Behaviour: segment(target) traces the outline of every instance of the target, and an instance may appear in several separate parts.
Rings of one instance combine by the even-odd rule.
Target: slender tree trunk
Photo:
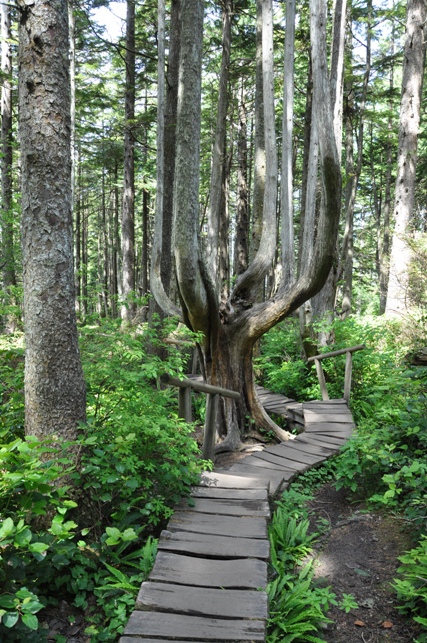
[[[154,313],[161,316],[165,314],[179,315],[179,310],[170,297],[173,271],[172,256],[172,231],[176,149],[176,132],[178,97],[179,66],[181,43],[181,0],[172,0],[171,11],[168,66],[166,78],[167,82],[165,86],[165,0],[158,0],[158,46],[157,91],[157,174],[155,222],[150,275],[150,288],[154,296],[154,301],[150,302],[149,321]]]
[[[263,82],[262,59],[262,0],[256,0],[257,21],[256,26],[256,74],[255,97],[255,124],[254,147],[254,176],[252,210],[252,230],[249,257],[251,263],[258,252],[262,233],[263,207],[265,187],[266,158],[265,147],[264,114]]]
[[[354,160],[353,145],[353,127],[352,116],[354,112],[354,105],[351,101],[347,106],[346,123],[346,166],[347,178],[345,200],[345,226],[341,259],[343,283],[343,297],[341,309],[341,318],[345,319],[351,312],[352,299],[353,265],[354,252],[353,243],[354,211],[357,187],[362,168],[363,154],[364,124],[366,101],[371,69],[371,47],[372,1],[368,1],[368,14],[366,42],[366,64],[358,113],[359,125],[357,135],[357,161]],[[348,94],[353,95],[352,87]]]
[[[260,0],[262,21],[262,82],[265,155],[265,180],[263,198],[263,209],[262,230],[258,250],[247,271],[238,278],[230,298],[241,298],[252,302],[256,300],[262,283],[269,271],[275,258],[277,233],[276,228],[277,185],[278,166],[276,141],[275,122],[273,47],[273,21],[272,0]]]
[[[415,201],[417,148],[421,108],[421,99],[425,57],[424,27],[426,19],[426,0],[408,0],[407,9],[407,32],[404,53],[399,131],[399,144],[395,198],[395,226],[393,235],[390,259],[390,268],[386,309],[386,313],[393,316],[403,316],[411,307],[408,277],[411,259],[411,250],[406,238],[412,234],[411,224]]]
[[[65,439],[74,439],[77,434],[77,423],[85,420],[85,388],[78,347],[75,308],[75,293],[73,267],[70,132],[70,84],[68,51],[69,35],[67,2],[61,0],[54,4],[36,3],[25,7],[21,14],[19,37],[19,90],[22,190],[22,235],[25,337],[26,345],[25,374],[25,411],[26,433],[42,438],[55,434]]]
[[[224,215],[225,201],[224,183],[225,181],[224,172],[226,156],[226,125],[228,106],[228,89],[231,43],[231,0],[224,0],[222,19],[223,23],[222,32],[222,51],[217,112],[217,118],[214,138],[210,190],[210,206],[208,212],[207,253],[207,263],[209,272],[213,277],[217,289],[221,290],[221,283],[219,275],[219,256],[220,230],[224,231],[227,222],[220,221]]]
[[[241,92],[239,106],[239,127],[238,150],[238,196],[236,216],[236,227],[234,251],[234,275],[240,275],[248,268],[249,240],[249,222],[248,199],[248,160],[247,137],[247,121],[244,86],[242,81]]]
[[[127,0],[126,37],[126,81],[125,114],[124,161],[124,181],[122,215],[122,288],[123,304],[121,310],[121,317],[124,322],[131,322],[136,312],[136,306],[132,296],[135,291],[135,222],[134,218],[135,202],[135,179],[134,148],[135,144],[134,131],[135,105],[135,0]]]
[[[294,101],[294,58],[295,36],[295,0],[286,0],[286,26],[284,68],[284,87],[282,131],[282,157],[281,180],[281,216],[282,284],[290,285],[295,280],[295,261],[293,209],[293,127],[294,111],[293,107]]]
[[[149,221],[149,193],[147,189],[143,189],[143,211],[142,234],[142,245],[141,268],[141,288],[143,296],[147,296],[148,292],[149,284],[148,280],[149,268],[148,264],[149,260],[148,243]]]
[[[11,22],[10,7],[6,4],[1,4],[1,36],[2,40],[1,55],[2,84],[1,97],[1,181],[2,185],[1,192],[2,199],[0,219],[2,234],[2,257],[1,261],[3,277],[3,285],[5,289],[16,284],[14,249],[13,216],[12,211],[12,75],[12,53],[10,44],[11,38]],[[11,318],[6,325],[9,331],[14,330],[14,323]]]

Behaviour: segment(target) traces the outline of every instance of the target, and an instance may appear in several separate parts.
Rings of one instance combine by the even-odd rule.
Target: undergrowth
[[[0,640],[38,642],[46,641],[47,632],[43,627],[43,609],[53,607],[63,600],[84,611],[88,635],[93,642],[116,640],[127,620],[141,582],[148,576],[156,551],[156,535],[166,522],[179,498],[187,494],[204,463],[197,460],[198,449],[190,427],[177,417],[177,392],[159,389],[155,382],[162,373],[181,374],[185,368],[186,352],[171,351],[168,359],[162,361],[148,352],[147,346],[160,339],[169,329],[157,328],[151,335],[148,330],[123,333],[112,322],[82,328],[81,349],[88,394],[88,422],[82,426],[76,443],[62,444],[54,438],[43,442],[24,435],[23,380],[23,350],[20,337],[3,342],[0,351],[1,412],[0,449],[0,610]],[[80,453],[80,467],[76,467],[72,453]]]
[[[336,460],[336,488],[347,487],[373,507],[395,515],[410,531],[414,539],[414,548],[400,558],[401,565],[394,585],[402,610],[417,621],[425,629],[417,641],[424,643],[427,639],[427,465],[425,459],[427,448],[427,368],[410,365],[413,352],[427,344],[426,318],[422,316],[400,323],[383,318],[364,315],[351,317],[344,322],[335,321],[332,328],[336,343],[323,350],[330,351],[364,343],[367,349],[353,354],[353,372],[351,406],[358,432],[346,445]],[[301,359],[297,320],[285,320],[264,338],[262,356],[258,361],[259,374],[265,386],[300,400],[320,399],[320,392],[315,373],[307,368]],[[343,391],[345,356],[323,361],[330,398],[342,398]]]
[[[316,532],[310,531],[309,503],[313,498],[314,490],[332,478],[333,464],[328,462],[320,468],[302,474],[282,496],[276,504],[269,529],[271,576],[267,589],[270,609],[266,643],[322,643],[321,627],[331,621],[326,614],[333,604],[346,611],[355,605],[354,597],[345,594],[339,599],[329,586],[319,586],[314,578],[315,568],[315,559],[312,548],[319,534],[324,531],[325,525],[319,521]]]

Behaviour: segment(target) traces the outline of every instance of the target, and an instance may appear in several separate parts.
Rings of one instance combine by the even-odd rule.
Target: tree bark
[[[247,137],[247,121],[244,86],[242,81],[241,93],[239,107],[239,127],[238,150],[238,195],[236,215],[236,227],[234,251],[234,275],[240,275],[248,268],[249,254],[249,222],[248,199],[248,160]]]
[[[321,288],[329,272],[334,254],[339,220],[341,189],[341,174],[333,128],[331,97],[326,60],[326,2],[312,1],[312,30],[314,97],[319,136],[322,199],[311,263],[303,266],[299,279],[290,286],[283,287],[267,302],[254,303],[254,297],[266,275],[261,265],[270,253],[269,266],[275,255],[275,246],[266,253],[267,239],[263,237],[255,260],[255,270],[250,266],[240,279],[225,305],[220,308],[218,297],[201,255],[198,235],[199,193],[200,103],[203,3],[184,0],[182,8],[182,46],[180,62],[180,85],[178,110],[173,242],[179,295],[185,321],[192,330],[204,333],[201,341],[202,369],[209,383],[241,392],[240,402],[223,401],[221,412],[221,436],[225,438],[216,450],[237,449],[247,428],[247,415],[251,416],[258,427],[272,430],[280,441],[291,436],[275,424],[261,406],[255,392],[252,359],[254,345],[263,334],[291,313]],[[268,34],[263,41],[265,75],[263,90],[269,170],[267,174],[268,193],[274,200],[264,199],[264,234],[276,228],[274,161],[275,157],[274,112],[271,37],[272,29],[270,0],[261,2],[265,11],[263,25]]]
[[[217,116],[212,158],[210,192],[210,206],[208,210],[207,252],[206,257],[208,270],[218,291],[221,291],[221,281],[219,273],[219,244],[221,237],[224,243],[224,234],[220,235],[220,230],[224,227],[221,220],[224,216],[225,202],[225,196],[224,185],[225,181],[224,172],[226,156],[226,125],[228,106],[228,89],[231,45],[231,0],[224,0],[222,19],[222,51],[217,110]]]
[[[406,240],[406,236],[411,234],[411,220],[413,216],[415,196],[417,149],[421,107],[421,99],[425,57],[424,27],[426,18],[426,0],[408,0],[407,9],[407,28],[404,52],[399,130],[399,143],[395,197],[395,220],[390,259],[390,267],[386,310],[387,314],[398,317],[404,315],[411,307],[408,276],[411,259],[410,247]]]
[[[135,105],[135,0],[127,0],[126,35],[126,81],[125,114],[124,157],[124,181],[122,215],[122,294],[123,302],[121,310],[121,317],[124,322],[130,323],[135,316],[136,306],[134,301],[135,283],[135,223],[134,219],[135,201],[135,169],[134,148],[135,144],[134,131]]]
[[[1,97],[1,193],[2,198],[1,209],[2,251],[2,261],[3,285],[5,289],[16,284],[13,223],[12,204],[12,160],[13,156],[12,143],[12,53],[10,44],[11,36],[11,8],[6,4],[1,4],[1,36],[2,40],[1,55],[2,84]],[[13,320],[9,320],[6,326],[13,331]]]
[[[286,25],[284,67],[284,86],[282,132],[282,157],[281,180],[281,220],[282,284],[291,285],[295,278],[295,261],[293,207],[293,127],[294,111],[293,107],[294,101],[294,58],[295,36],[295,0],[286,0]]]
[[[19,35],[19,127],[21,146],[22,197],[22,235],[25,337],[26,345],[25,374],[25,411],[26,433],[43,438],[55,434],[69,441],[76,437],[78,422],[85,420],[85,388],[78,347],[75,311],[75,293],[73,269],[71,200],[70,113],[70,84],[68,50],[69,39],[67,2],[60,0],[50,4],[39,2],[21,7]]]

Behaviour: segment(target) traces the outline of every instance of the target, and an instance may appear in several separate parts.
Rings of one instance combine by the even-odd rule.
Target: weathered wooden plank
[[[264,453],[272,454],[272,455],[296,462],[296,463],[313,464],[321,461],[325,459],[325,455],[320,453],[309,453],[299,449],[294,449],[294,440],[291,445],[284,443],[270,447]]]
[[[306,427],[306,433],[313,436],[329,435],[332,437],[341,438],[345,440],[349,438],[353,434],[353,429],[349,427],[348,429],[340,428],[332,429],[330,424],[326,424],[322,426],[318,425],[314,428],[310,426],[310,425]]]
[[[289,462],[291,466],[287,467],[286,463],[283,459],[275,461],[274,456],[270,456],[264,452],[260,452],[249,457],[245,459],[244,464],[251,466],[261,467],[269,471],[282,473],[286,469],[291,469],[295,471],[299,468],[295,463]]]
[[[197,533],[203,533],[217,535],[229,535],[230,537],[251,538],[267,538],[267,526],[265,517],[252,517],[248,516],[242,517],[207,514],[196,513],[191,511],[176,511],[168,523],[168,530],[173,531],[187,531]]]
[[[354,424],[352,417],[350,413],[346,414],[334,414],[333,412],[325,413],[321,413],[314,411],[308,410],[304,410],[304,418],[307,423],[325,422],[334,423],[346,423]]]
[[[310,438],[304,433],[298,436],[294,443],[295,447],[303,450],[308,449],[321,449],[325,456],[327,458],[339,448],[335,443],[327,442],[323,440],[319,440],[315,437]]]
[[[202,486],[201,486],[191,488],[191,496],[199,498],[210,498],[232,500],[268,500],[267,489],[226,489]]]
[[[267,562],[256,559],[217,560],[193,557],[162,551],[158,551],[156,560],[150,575],[150,580],[193,586],[244,589],[252,589],[265,588],[267,583]]]
[[[191,640],[195,638],[208,641],[263,641],[265,636],[265,625],[263,620],[214,619],[161,612],[139,611],[134,611],[130,618],[124,631],[124,635],[138,635],[142,633],[149,637],[182,638]]]
[[[206,557],[216,557],[221,559],[242,557],[249,558],[258,558],[263,560],[267,560],[269,556],[269,541],[264,539],[244,538],[187,532],[174,532],[167,530],[162,530],[157,549],[191,554],[202,555]]]
[[[288,480],[295,476],[295,471],[285,470],[276,470],[263,468],[247,464],[247,458],[241,463],[232,466],[233,473],[237,475],[248,476],[253,476],[258,475],[260,479],[267,480],[269,485],[269,494],[274,495],[282,484],[284,480]]]
[[[296,471],[301,471],[307,467],[307,463],[294,461],[284,456],[275,455],[267,452],[263,452],[258,454],[254,454],[253,458],[255,458],[260,466],[269,466],[273,465]]]
[[[249,516],[264,516],[268,517],[270,513],[268,502],[260,500],[220,500],[200,498],[191,499],[191,507],[192,511],[206,513],[212,513],[220,515]],[[178,509],[185,510],[190,508],[188,500],[184,499],[177,506]]]
[[[325,408],[325,407],[334,408],[334,409],[340,407],[348,409],[348,404],[344,398],[338,398],[340,399],[320,400],[314,400],[303,402],[302,405],[303,409],[310,408],[314,408],[318,407]]]
[[[163,583],[144,582],[141,586],[136,602],[136,609],[143,610],[145,609],[176,612],[189,615],[229,618],[267,619],[268,613],[267,596],[265,592],[253,590],[231,590],[194,587],[185,587]]]
[[[219,471],[211,472],[206,471],[201,474],[200,485],[205,486],[223,488],[228,488],[251,489],[260,488],[267,489],[267,483],[263,480],[261,480],[257,477],[249,477],[241,478],[243,477],[232,475],[228,470],[224,472]]]
[[[314,441],[310,444],[301,442],[298,436],[292,443],[292,448],[294,449],[310,455],[320,455],[324,458],[330,457],[331,447],[328,448],[320,444],[318,444]]]
[[[311,433],[306,431],[299,436],[304,441],[306,440],[311,443],[320,443],[334,447],[340,448],[344,443],[346,439],[339,436],[334,436],[321,434],[314,432]]]

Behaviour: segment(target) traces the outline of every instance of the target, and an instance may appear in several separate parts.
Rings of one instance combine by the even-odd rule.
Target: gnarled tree
[[[322,0],[312,0],[310,4],[314,102],[320,152],[320,174],[322,190],[321,208],[310,262],[303,264],[297,279],[283,279],[276,293],[268,301],[260,302],[257,295],[276,257],[277,163],[273,78],[272,0],[260,0],[262,11],[262,84],[266,165],[263,210],[264,217],[259,247],[248,267],[239,277],[226,302],[222,304],[215,274],[209,273],[199,240],[199,161],[201,94],[201,69],[203,34],[203,0],[182,0],[181,45],[174,200],[173,249],[179,296],[183,318],[190,328],[203,334],[200,350],[202,367],[207,382],[241,392],[240,401],[224,400],[221,411],[223,441],[216,450],[235,449],[240,446],[242,437],[247,429],[246,418],[251,415],[258,427],[273,430],[279,439],[289,439],[289,434],[275,425],[261,406],[255,391],[252,364],[253,346],[263,334],[294,311],[306,300],[320,290],[329,272],[335,250],[341,199],[341,173],[334,133],[331,94],[326,51],[326,3]]]

